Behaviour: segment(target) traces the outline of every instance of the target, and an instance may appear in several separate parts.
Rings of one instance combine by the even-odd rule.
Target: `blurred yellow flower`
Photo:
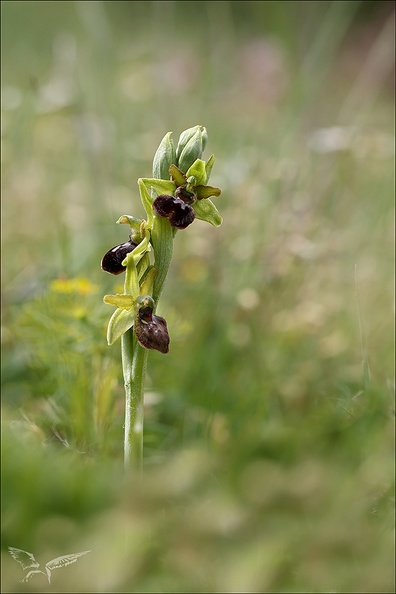
[[[50,286],[50,290],[56,293],[77,294],[85,296],[91,294],[98,292],[98,286],[91,282],[88,278],[82,277],[66,278],[68,277],[62,277],[51,281]]]

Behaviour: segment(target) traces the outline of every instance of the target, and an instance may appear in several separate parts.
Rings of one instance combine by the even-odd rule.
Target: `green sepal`
[[[129,310],[117,308],[111,317],[108,324],[107,333],[107,339],[108,345],[111,345],[134,325],[134,314]]]
[[[135,301],[131,295],[125,294],[117,294],[115,295],[105,295],[103,298],[104,303],[115,306],[120,309],[129,310],[134,307]]]
[[[143,182],[142,178],[139,178],[138,181],[139,190],[142,203],[147,215],[147,223],[146,228],[151,229],[153,224],[153,214],[152,201],[149,193],[149,189]]]
[[[205,185],[207,180],[206,163],[200,159],[196,159],[194,163],[191,165],[186,173],[186,178],[193,176],[196,178],[195,185]]]
[[[165,194],[173,195],[176,189],[175,184],[169,180],[150,178],[140,178],[138,181],[140,187],[141,185],[145,187],[148,193],[150,193],[153,187],[158,195]],[[152,202],[150,197],[151,211],[152,213]],[[184,177],[182,182],[185,183]],[[171,168],[175,166],[172,164]]]
[[[196,214],[196,218],[209,223],[216,227],[220,226],[223,220],[216,207],[210,199],[205,199],[207,200],[196,201],[192,206]]]
[[[160,179],[165,179],[169,178],[169,169],[172,164],[176,162],[176,151],[174,145],[173,139],[171,137],[172,132],[168,132],[164,137],[161,142],[155,154],[153,161],[153,177]]]

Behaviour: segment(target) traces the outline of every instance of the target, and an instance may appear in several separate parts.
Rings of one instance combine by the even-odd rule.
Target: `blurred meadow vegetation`
[[[393,592],[393,530],[394,220],[394,2],[337,2],[13,2],[2,3],[2,299],[3,321],[2,366],[2,579],[5,592]],[[128,239],[125,227],[114,225],[121,214],[143,215],[135,180],[151,175],[152,157],[165,132],[172,131],[176,142],[181,131],[197,124],[205,125],[210,137],[204,157],[217,156],[211,182],[223,190],[216,203],[225,221],[218,230],[198,220],[176,236],[174,258],[158,312],[167,318],[171,339],[170,354],[150,353],[147,385],[143,476],[122,473],[124,403],[119,342],[108,348],[105,328],[113,310],[102,303],[103,294],[121,291],[123,280],[103,273],[99,260],[109,248]],[[53,573],[51,587],[41,573],[20,585],[24,572],[7,551],[8,545],[32,552],[40,563],[67,553],[92,550],[74,565]]]

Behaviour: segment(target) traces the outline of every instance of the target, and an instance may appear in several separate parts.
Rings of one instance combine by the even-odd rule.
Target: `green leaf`
[[[172,132],[168,132],[164,137],[161,142],[155,154],[153,161],[153,177],[160,179],[169,179],[169,169],[172,163],[176,163],[176,153],[173,141],[171,137]]]
[[[223,220],[216,207],[210,199],[205,199],[207,200],[196,201],[192,206],[195,212],[197,219],[205,221],[211,224],[216,227],[220,226]]]
[[[205,185],[207,180],[206,167],[206,163],[200,159],[196,159],[196,161],[191,165],[186,174],[186,178],[193,176],[196,178],[196,185]]]
[[[157,303],[164,284],[172,257],[173,250],[174,228],[169,224],[169,220],[158,216],[155,220],[152,232],[151,239],[155,256],[155,267],[157,271],[154,281],[153,291],[152,294],[155,302]]]
[[[134,322],[134,314],[130,311],[123,309],[117,308],[111,317],[109,321],[107,332],[107,341],[110,346],[127,331],[133,326]]]

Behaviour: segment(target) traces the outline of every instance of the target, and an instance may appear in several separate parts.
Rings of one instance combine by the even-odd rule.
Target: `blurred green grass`
[[[21,589],[22,568],[7,554],[8,545],[30,551],[42,561],[70,552],[92,549],[91,554],[53,575],[51,591],[124,591],[393,592],[393,378],[394,374],[393,299],[394,181],[393,4],[388,2],[3,2],[2,7],[2,190],[2,237],[3,591],[50,591],[43,576],[35,576]],[[107,348],[104,334],[111,311],[101,297],[117,288],[117,281],[100,271],[100,258],[110,247],[125,240],[125,230],[113,224],[122,213],[143,216],[135,179],[151,174],[151,159],[162,136],[171,129],[175,135],[198,122],[208,127],[210,151],[217,157],[211,182],[224,190],[217,203],[225,222],[218,230],[198,221],[176,237],[174,260],[158,312],[167,318],[171,336],[170,355],[150,354],[146,400],[145,477],[122,476],[123,393],[118,344]]]

